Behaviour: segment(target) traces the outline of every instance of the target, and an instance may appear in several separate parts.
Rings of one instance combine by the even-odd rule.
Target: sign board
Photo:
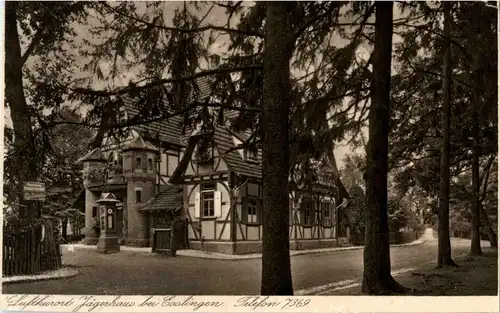
[[[45,185],[44,183],[32,182],[25,182],[23,186],[23,190],[24,200],[32,201],[35,200],[45,200]]]

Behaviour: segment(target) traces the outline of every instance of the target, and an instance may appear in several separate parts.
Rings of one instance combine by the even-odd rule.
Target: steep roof
[[[139,133],[151,137],[159,136],[159,140],[181,146],[183,145],[180,139],[182,132],[182,116],[178,115],[163,119],[149,122],[145,119],[140,117],[140,106],[139,104],[141,99],[137,96],[133,97],[127,94],[120,97],[123,103],[127,116],[129,120],[137,117],[141,124],[130,127]],[[211,96],[211,84],[212,78],[210,77],[204,76],[195,79],[195,88],[192,89],[188,97],[188,102],[197,101],[202,102]],[[165,95],[164,102],[168,101]]]
[[[260,150],[258,153],[257,163],[253,163],[245,161],[241,154],[235,149],[236,147],[233,138],[234,135],[225,127],[215,127],[214,134],[214,141],[217,148],[221,156],[227,164],[229,168],[233,171],[245,176],[256,178],[262,178],[262,162]]]
[[[182,131],[182,116],[172,116],[174,117],[157,121],[147,122],[143,119],[139,118],[142,124],[131,126],[132,129],[143,135],[148,135],[152,137],[158,136],[160,140],[166,142],[178,145],[181,145],[180,138]],[[138,106],[139,99],[130,97],[129,94],[121,97],[129,120],[137,117],[140,113]]]
[[[154,196],[152,200],[148,201],[144,207],[139,211],[156,211],[160,210],[165,211],[175,211],[183,207],[182,194],[182,187],[171,185],[163,185],[161,191]]]

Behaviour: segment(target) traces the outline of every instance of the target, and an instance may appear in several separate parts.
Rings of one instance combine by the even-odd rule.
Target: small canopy
[[[116,203],[120,202],[114,195],[113,193],[102,193],[100,199],[95,202],[100,203]]]
[[[143,208],[139,210],[145,212],[156,211],[170,211],[174,212],[180,210],[183,204],[182,197],[182,188],[172,185],[165,185],[167,186],[162,186],[162,190],[154,196],[154,198],[147,202]]]

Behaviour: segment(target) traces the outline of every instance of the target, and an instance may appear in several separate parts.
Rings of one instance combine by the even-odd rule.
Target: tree
[[[288,203],[289,143],[289,125],[288,118],[290,110],[290,61],[293,44],[290,37],[291,27],[289,8],[289,4],[282,2],[268,2],[266,12],[266,35],[264,61],[263,108],[261,127],[263,141],[262,145],[263,165],[263,200],[264,206],[262,274],[261,295],[293,295],[293,289],[290,262],[289,247],[289,207]]]
[[[401,65],[394,79],[393,95],[396,109],[393,118],[394,124],[391,142],[391,168],[403,168],[399,176],[407,189],[417,185],[431,198],[439,196],[434,192],[443,181],[436,173],[441,170],[438,159],[444,134],[438,126],[441,107],[433,104],[445,98],[443,86],[444,74],[442,67],[445,47],[443,43],[448,44],[453,48],[450,57],[452,75],[450,79],[450,109],[449,122],[450,126],[448,155],[449,175],[448,180],[457,178],[463,173],[471,170],[473,163],[482,163],[491,155],[497,153],[497,106],[492,99],[496,98],[497,67],[496,62],[496,46],[485,42],[496,42],[494,17],[495,11],[481,3],[456,3],[452,6],[451,25],[448,35],[444,35],[441,23],[444,11],[442,3],[438,5],[422,3],[415,6],[417,15],[426,16],[418,23],[405,26],[402,32],[397,32],[403,37],[403,42],[396,45],[396,56]],[[479,85],[474,85],[474,72],[470,69],[477,59],[481,60],[479,68],[481,80]],[[475,136],[473,114],[474,109],[477,113],[480,137]],[[474,92],[481,95],[474,105],[479,105],[480,109],[475,109],[473,104]],[[480,23],[481,27],[471,27]]]
[[[350,197],[349,204],[346,210],[346,223],[350,230],[350,233],[354,240],[352,241],[358,241],[358,236],[364,238],[365,231],[364,218],[364,213],[366,210],[367,203],[364,189],[365,187],[365,182],[363,179],[363,169],[365,166],[365,161],[363,156],[358,154],[347,154],[343,160],[344,166],[341,172],[342,181],[344,182]]]
[[[36,79],[44,75],[36,75],[31,71],[28,76],[31,83],[27,91],[23,80],[28,59],[36,56],[40,57],[39,63],[47,65],[50,58],[56,63],[67,64],[67,60],[58,53],[63,43],[71,44],[68,36],[74,35],[70,26],[70,22],[75,21],[86,16],[86,7],[92,4],[80,2],[47,2],[39,3],[10,1],[5,4],[5,36],[6,44],[5,65],[6,100],[11,112],[11,117],[13,125],[13,141],[10,153],[14,155],[17,163],[24,165],[11,169],[11,187],[17,201],[22,201],[22,184],[26,181],[36,181],[43,158],[40,142],[45,140],[33,128],[40,125],[40,108],[38,103],[26,100],[30,92],[44,84],[43,79]],[[36,212],[35,208],[27,207],[33,204],[29,202],[22,205],[21,218],[33,218],[32,212]],[[21,51],[21,42],[26,39],[28,40],[25,51]],[[49,88],[45,89],[49,94]]]
[[[45,161],[40,171],[40,181],[44,182],[48,192],[47,197],[42,206],[42,213],[50,216],[54,216],[60,218],[62,222],[62,237],[67,240],[67,227],[69,222],[78,218],[81,213],[76,211],[72,206],[78,196],[82,190],[83,186],[82,171],[82,165],[78,160],[86,151],[91,141],[94,134],[90,129],[74,124],[62,124],[50,129],[50,143],[54,150],[47,156]],[[82,119],[79,113],[64,107],[58,114],[61,120],[77,123]]]
[[[393,20],[393,2],[376,2],[375,7],[376,16],[375,25],[375,45],[373,57],[373,67],[371,89],[371,103],[369,115],[369,141],[367,147],[367,163],[366,196],[368,205],[365,214],[365,234],[364,265],[362,287],[362,292],[366,294],[381,294],[394,291],[401,292],[405,290],[391,275],[391,268],[389,246],[388,210],[387,205],[388,143],[390,116],[390,92]]]
[[[441,115],[442,119],[442,135],[441,158],[440,187],[438,222],[438,266],[456,266],[451,256],[451,247],[449,229],[449,201],[450,171],[449,167],[450,151],[450,124],[451,106],[450,102],[452,66],[451,63],[451,46],[449,41],[450,33],[452,2],[443,3],[444,11],[444,20],[443,41],[444,45],[443,60],[443,102]]]

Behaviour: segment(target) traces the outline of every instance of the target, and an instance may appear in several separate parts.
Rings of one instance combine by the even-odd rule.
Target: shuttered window
[[[205,184],[201,186],[201,192],[197,192],[195,195],[195,218],[212,218],[221,216],[221,192],[215,190],[217,184]]]
[[[243,203],[243,221],[250,224],[261,224],[262,218],[262,200],[257,197],[256,197],[249,196],[244,198]]]

